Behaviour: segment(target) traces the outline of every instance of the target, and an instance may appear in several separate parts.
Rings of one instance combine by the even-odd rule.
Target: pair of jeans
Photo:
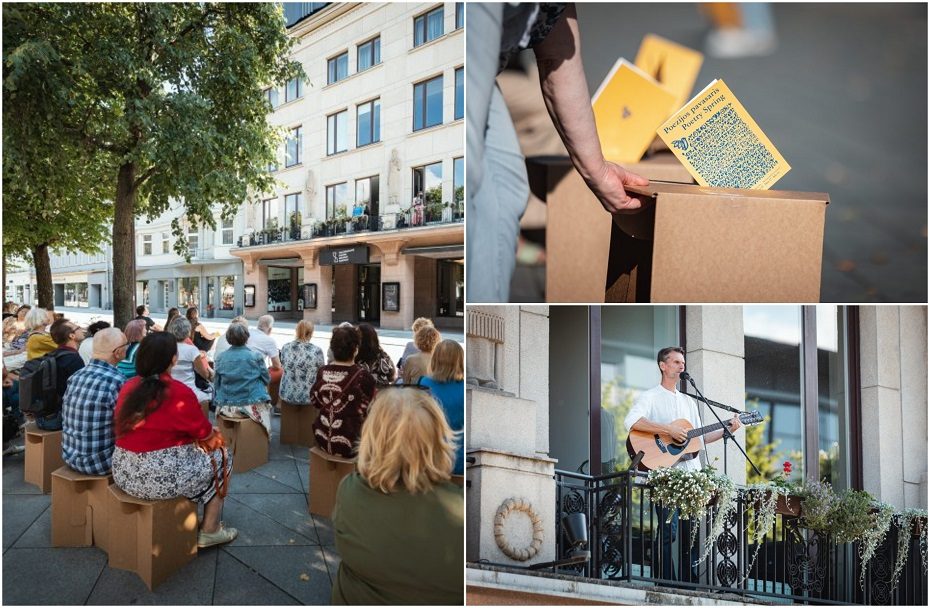
[[[466,45],[467,69],[467,197],[467,298],[469,302],[508,302],[511,278],[515,267],[519,222],[528,202],[529,188],[525,162],[510,115],[495,79],[498,71],[504,5],[492,3],[468,3],[466,7],[469,35]]]
[[[661,578],[668,580],[697,582],[699,578],[698,568],[694,565],[699,557],[699,545],[697,541],[688,549],[691,539],[692,521],[680,519],[678,510],[661,507],[657,503],[654,507],[659,520],[659,532],[653,546],[653,577],[661,560]],[[679,560],[679,569],[674,567],[672,546],[676,538],[680,538]],[[688,568],[683,562],[683,558],[688,560]],[[671,521],[666,521],[671,513]]]
[[[53,431],[62,430],[62,417],[60,409],[59,411],[45,416],[36,416],[35,421],[38,428],[44,430]]]
[[[24,423],[25,419],[19,407],[19,381],[14,381],[11,387],[4,387],[2,393],[3,404],[10,409],[11,414],[15,420],[18,426],[20,426]]]

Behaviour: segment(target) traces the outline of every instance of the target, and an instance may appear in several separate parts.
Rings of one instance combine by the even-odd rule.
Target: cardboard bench
[[[196,503],[184,497],[168,500],[152,501],[135,498],[125,493],[114,484],[108,488],[109,550],[109,567],[136,572],[151,591],[197,556],[198,519]]]
[[[539,156],[526,159],[530,189],[540,199],[546,203],[546,302],[605,302],[605,283],[611,239],[611,216],[603,207],[565,156]],[[677,158],[669,152],[655,154],[638,163],[622,165],[627,169],[649,179],[693,184],[693,179]]]
[[[312,425],[319,414],[319,409],[311,405],[292,405],[285,402],[280,402],[281,413],[280,444],[295,444],[310,448],[317,446]]]
[[[51,489],[51,481],[52,473],[64,465],[61,453],[62,431],[48,431],[40,429],[33,422],[25,427],[25,436],[24,481],[37,486],[44,493],[49,493]]]
[[[53,547],[72,547],[95,546],[107,552],[108,546],[108,517],[107,513],[108,489],[113,482],[111,475],[99,476],[80,473],[65,465],[53,472],[51,482],[51,512],[52,522],[51,539]]]
[[[245,472],[267,463],[269,459],[269,437],[263,426],[250,418],[229,418],[225,416],[217,416],[218,426],[225,440],[229,451],[233,459],[233,473]]]
[[[643,200],[644,206],[636,214],[614,214],[605,293],[607,301],[642,301],[677,303],[712,302],[780,302],[819,303],[825,215],[829,194],[770,190],[727,189],[668,183],[652,182],[648,187],[627,187],[628,192]]]
[[[332,455],[314,446],[310,451],[309,513],[330,518],[335,504],[336,494],[340,481],[355,470],[356,460],[343,458]]]

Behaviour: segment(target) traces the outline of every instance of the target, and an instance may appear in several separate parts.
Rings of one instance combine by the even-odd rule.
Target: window
[[[302,80],[298,77],[287,82],[285,93],[285,102],[293,101],[302,97],[303,92],[302,89]]]
[[[152,235],[143,235],[142,239],[143,243],[143,255],[152,255]]]
[[[167,255],[170,251],[170,238],[169,233],[163,231],[162,235],[162,253]]]
[[[287,168],[302,163],[301,155],[302,145],[302,127],[297,127],[291,130],[286,142],[286,155],[285,164]]]
[[[438,291],[437,295],[438,317],[464,317],[464,259],[459,258],[452,260],[437,260],[438,278],[437,283]]]
[[[301,192],[285,195],[285,216],[288,226],[292,233],[296,231],[296,236],[292,234],[292,238],[298,238],[302,222],[301,208],[302,198]]]
[[[379,176],[373,176],[356,180],[356,188],[355,205],[364,209],[367,205],[370,209],[365,213],[377,213],[379,201]]]
[[[328,60],[328,77],[327,84],[331,84],[340,81],[348,76],[348,51]]]
[[[187,236],[188,246],[191,252],[196,253],[199,246],[199,233],[198,228],[194,226],[188,228]]]
[[[276,198],[264,200],[262,203],[262,229],[265,230],[274,229],[278,228],[278,199]]]
[[[280,104],[279,99],[279,95],[278,91],[276,87],[272,87],[265,90],[265,96],[270,105],[272,110],[276,109]]]
[[[359,147],[380,141],[380,100],[376,99],[369,102],[357,106],[357,146]]]
[[[424,44],[442,36],[443,32],[443,28],[444,8],[440,6],[414,19],[414,47]]]
[[[221,230],[221,244],[226,245],[233,245],[233,219],[222,219]]]
[[[453,199],[456,204],[459,205],[464,202],[464,158],[455,158],[453,161]]]
[[[413,193],[414,197],[424,194],[424,203],[442,203],[442,163],[438,162],[432,164],[414,168],[413,171]]]
[[[464,2],[455,2],[455,29],[459,29],[463,27],[465,18],[464,13]]]
[[[459,68],[455,70],[455,87],[454,110],[454,119],[457,120],[463,118],[464,112],[464,68]]]
[[[381,60],[380,55],[380,36],[358,46],[357,53],[357,72],[361,72],[376,65],[380,64]]]
[[[327,155],[332,155],[347,150],[347,111],[346,110],[327,116]]]
[[[326,187],[326,219],[331,219],[335,217],[339,209],[345,209],[349,199],[348,183],[344,182]]]
[[[442,91],[443,79],[441,75],[429,80],[414,85],[414,131],[442,124]]]
[[[236,275],[229,275],[221,277],[221,310],[233,310],[235,297],[235,287]]]

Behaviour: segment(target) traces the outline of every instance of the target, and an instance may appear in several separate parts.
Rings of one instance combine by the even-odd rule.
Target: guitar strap
[[[700,428],[704,426],[702,413],[701,402],[696,398],[686,393],[692,400],[697,410],[700,426]],[[703,456],[702,468],[709,465],[709,458],[707,454],[706,443],[703,436],[700,439],[702,443],[702,447],[701,452]]]

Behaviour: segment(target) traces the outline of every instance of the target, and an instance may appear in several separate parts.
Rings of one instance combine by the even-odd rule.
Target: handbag
[[[219,432],[215,430],[209,437],[195,441],[196,445],[206,453],[210,458],[213,471],[215,488],[217,495],[221,498],[225,498],[228,492],[229,473],[227,463],[227,457],[226,442],[224,436]],[[216,460],[216,451],[220,449],[221,457],[221,461],[219,465]]]

